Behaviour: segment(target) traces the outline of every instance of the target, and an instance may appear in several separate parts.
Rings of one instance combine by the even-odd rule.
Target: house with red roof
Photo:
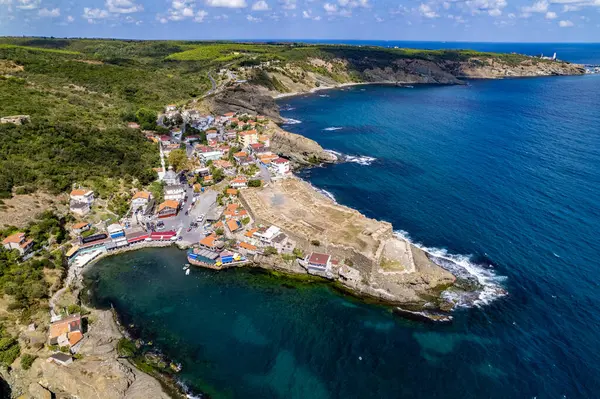
[[[2,242],[5,249],[10,250],[17,250],[21,256],[25,255],[27,253],[32,249],[33,245],[33,240],[27,238],[25,234],[21,232],[17,232],[5,238]]]

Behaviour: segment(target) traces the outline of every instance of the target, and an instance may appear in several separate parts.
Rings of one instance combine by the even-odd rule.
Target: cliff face
[[[321,87],[335,87],[343,84],[363,82],[405,84],[464,84],[466,78],[478,78],[493,79],[511,77],[525,77],[585,74],[585,68],[581,65],[558,61],[551,61],[515,55],[515,59],[499,56],[495,57],[475,56],[467,59],[456,60],[448,59],[431,60],[418,58],[401,58],[393,60],[369,59],[347,59],[339,58],[331,60],[312,58],[304,66],[296,65],[288,65],[269,69],[268,74],[277,84],[278,90],[268,91],[272,95],[278,95],[284,91],[293,92],[307,92]]]
[[[270,145],[272,151],[291,160],[296,166],[309,165],[316,162],[333,163],[337,161],[337,157],[331,153],[327,152],[316,142],[303,136],[285,131],[273,123],[271,123],[267,126],[266,133],[270,138]]]
[[[205,100],[209,109],[216,114],[223,114],[229,112],[233,112],[248,113],[256,115],[265,115],[277,122],[283,121],[279,113],[279,108],[272,96],[269,94],[268,90],[260,86],[245,84],[239,84],[220,91]]]

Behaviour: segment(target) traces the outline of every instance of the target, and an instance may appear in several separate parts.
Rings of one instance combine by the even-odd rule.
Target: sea
[[[503,287],[507,296],[492,289],[481,292],[479,298],[458,308],[451,324],[431,324],[402,319],[383,306],[366,303],[341,294],[327,284],[298,282],[251,270],[212,271],[195,268],[188,277],[184,273],[185,253],[174,248],[141,250],[103,259],[85,275],[93,306],[115,307],[123,323],[136,335],[183,366],[178,378],[196,396],[203,392],[215,398],[598,398],[600,390],[600,157],[600,75],[469,81],[465,86],[356,86],[281,99],[282,116],[295,122],[284,128],[309,137],[337,154],[344,162],[303,170],[300,176],[341,204],[355,208],[368,216],[391,222],[397,234],[422,247],[448,268],[476,277],[486,288]],[[430,48],[460,47],[488,51],[559,53],[557,57],[579,63],[600,64],[600,44],[461,44],[431,43]]]

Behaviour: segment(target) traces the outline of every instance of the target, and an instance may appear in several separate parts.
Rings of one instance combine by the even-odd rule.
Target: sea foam
[[[335,131],[340,130],[343,128],[341,127],[326,127],[328,128],[324,128],[323,131]]]
[[[296,119],[290,118],[284,118],[284,124],[286,125],[290,125],[299,124],[303,122],[301,121]]]
[[[471,256],[466,255],[450,254],[446,249],[426,247],[420,243],[413,242],[407,232],[401,230],[393,232],[399,239],[404,239],[429,254],[432,260],[441,267],[449,271],[459,278],[476,280],[482,288],[475,293],[475,298],[471,292],[460,293],[447,291],[443,293],[444,297],[450,300],[460,307],[470,307],[475,306],[479,307],[490,303],[496,299],[507,295],[501,284],[507,278],[503,276],[499,276],[491,269],[491,265],[487,266],[475,263],[471,260]]]
[[[377,160],[376,158],[367,156],[362,156],[358,155],[356,156],[352,155],[348,155],[332,150],[325,149],[325,151],[334,155],[337,157],[339,162],[345,162],[356,163],[361,165],[368,166]]]

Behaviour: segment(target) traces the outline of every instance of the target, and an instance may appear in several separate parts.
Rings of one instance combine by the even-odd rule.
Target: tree
[[[144,130],[154,130],[156,126],[157,117],[157,113],[150,109],[144,108],[140,108],[135,115],[136,119],[140,126]]]
[[[163,202],[164,198],[164,182],[160,181],[154,181],[148,188],[150,192],[151,192],[154,199],[157,204]]]
[[[249,180],[248,182],[248,186],[251,187],[261,187],[262,183],[261,180],[256,179],[254,180]]]
[[[311,245],[316,246],[320,246],[320,241],[318,240],[311,240]]]
[[[292,252],[294,256],[296,256],[298,258],[304,258],[304,256],[303,252],[300,248],[296,247],[297,248],[294,248],[293,252]]]
[[[271,246],[269,246],[264,249],[263,254],[267,256],[274,255],[275,255],[278,253],[277,249]]]
[[[224,232],[223,228],[219,228],[215,230],[215,232],[218,236],[222,236],[224,233]]]
[[[187,167],[188,160],[187,155],[185,151],[180,149],[178,149],[170,152],[168,156],[168,161],[171,166],[176,170],[174,171],[179,171]]]

